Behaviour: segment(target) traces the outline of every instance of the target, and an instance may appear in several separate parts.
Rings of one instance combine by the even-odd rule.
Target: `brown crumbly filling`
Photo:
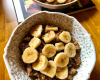
[[[80,52],[81,49],[79,45],[77,40],[76,39],[72,37],[71,40],[71,42],[75,45],[76,51],[76,56],[73,58],[69,58],[69,62],[67,66],[68,68],[68,77],[65,79],[62,80],[73,80],[73,76],[77,73],[76,68],[80,66],[81,61]],[[57,78],[56,77],[52,78],[51,78],[43,74],[38,71],[33,70],[32,68],[32,64],[26,64],[27,66],[27,72],[28,76],[32,77],[34,80],[61,80]],[[22,54],[23,54],[23,52],[28,46],[29,48],[28,42],[29,44],[29,41],[33,38],[30,34],[29,32],[23,39],[19,46],[20,49]],[[42,28],[44,28],[41,35],[40,40],[41,38],[41,44],[37,49],[38,53],[41,53],[42,51],[42,49],[45,45],[45,43],[42,38],[45,33],[49,32],[50,31],[45,31],[45,27]],[[58,38],[59,34],[63,31],[65,30],[59,28],[58,31],[55,31],[56,35],[56,36],[55,40],[54,40],[49,43],[54,44],[59,41]],[[53,58],[49,58],[49,60],[54,60],[55,56],[51,57]],[[63,51],[64,50],[57,52],[56,54]],[[66,43],[63,44],[66,45]]]

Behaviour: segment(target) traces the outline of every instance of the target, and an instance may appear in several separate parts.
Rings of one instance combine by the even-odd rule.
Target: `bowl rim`
[[[14,79],[10,73],[9,67],[10,68],[9,66],[6,58],[7,54],[7,48],[8,48],[12,37],[17,28],[24,23],[24,21],[28,20],[30,18],[35,15],[39,14],[40,13],[49,13],[47,14],[52,13],[57,13],[62,14],[75,19],[76,21],[77,19],[72,16],[69,16],[69,15],[58,12],[52,12],[46,11],[42,11],[37,13],[36,13],[32,15],[27,18],[21,23],[17,26],[16,27],[13,31],[4,49],[5,53],[4,52],[3,57],[7,70],[9,75],[11,79]],[[91,36],[83,26],[81,27],[88,33],[92,43],[94,50],[94,59],[91,66],[92,66],[90,72],[89,76],[86,78],[89,79],[90,75],[93,70],[94,67],[96,63],[96,52],[94,44],[91,38]],[[79,21],[78,23],[80,24]]]
[[[47,4],[36,0],[32,0],[35,2],[39,4],[45,5],[48,6],[54,6],[58,7],[59,6],[63,6],[71,4],[77,2],[79,0],[75,0],[69,3],[56,5],[57,4]]]

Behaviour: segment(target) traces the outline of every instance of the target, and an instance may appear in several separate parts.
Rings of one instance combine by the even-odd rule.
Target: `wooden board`
[[[72,16],[74,16],[84,27],[89,33],[90,35],[91,33],[91,37],[95,46],[96,52],[96,63],[94,68],[92,72],[89,80],[100,80],[99,75],[100,77],[100,47],[99,49],[100,45],[100,35],[99,37],[100,33],[100,12],[96,9],[90,9],[92,10],[85,11],[71,15]],[[12,9],[10,5],[10,8],[8,4],[7,6],[6,4],[7,0],[0,0],[0,80],[10,80],[5,64],[3,59],[4,49],[5,46],[7,42],[8,41],[11,34],[14,29],[17,25],[17,22],[15,18],[16,17],[14,11],[13,6]],[[11,0],[9,0],[9,3],[11,3]],[[5,6],[6,5],[6,8]]]

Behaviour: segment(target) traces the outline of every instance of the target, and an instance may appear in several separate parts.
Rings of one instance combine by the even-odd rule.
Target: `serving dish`
[[[78,1],[76,0],[75,0],[69,3],[56,5],[52,4],[48,4],[41,2],[37,0],[33,0],[34,2],[43,7],[51,9],[59,9],[66,8],[72,5]]]
[[[26,79],[31,80],[33,79],[29,77],[28,78],[27,73],[24,66],[21,62],[21,57],[20,59],[21,54],[19,49],[18,47],[24,37],[29,31],[33,25],[40,24],[40,23],[43,24],[52,24],[57,26],[59,26],[57,27],[62,26],[60,27],[70,32],[75,39],[79,41],[79,44],[81,48],[81,63],[80,67],[77,68],[77,72],[79,72],[74,76],[74,80],[87,80],[90,76],[90,74],[95,64],[96,58],[95,49],[93,43],[91,39],[91,37],[81,24],[73,17],[69,16],[65,14],[53,12],[49,12],[43,11],[44,12],[40,12],[33,15],[26,19],[26,20],[16,27],[11,36],[6,46],[4,52],[5,50],[5,54],[3,56],[8,72],[11,79],[11,80],[15,80],[15,79],[19,80],[19,79],[23,80],[21,79],[28,80]]]

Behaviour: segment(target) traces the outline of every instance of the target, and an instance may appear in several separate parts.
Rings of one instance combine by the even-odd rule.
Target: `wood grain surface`
[[[0,80],[10,80],[5,64],[3,59],[4,49],[5,46],[7,42],[8,41],[11,34],[14,29],[17,25],[16,17],[14,11],[13,7],[12,2],[11,0],[0,0]],[[74,16],[84,27],[88,32],[90,35],[91,33],[91,37],[95,46],[96,52],[96,63],[94,68],[92,72],[89,80],[100,80],[99,75],[100,77],[100,47],[99,49],[100,45],[100,35],[99,37],[100,33],[100,12],[96,9],[92,9],[87,11],[86,11],[71,15],[72,16]]]

